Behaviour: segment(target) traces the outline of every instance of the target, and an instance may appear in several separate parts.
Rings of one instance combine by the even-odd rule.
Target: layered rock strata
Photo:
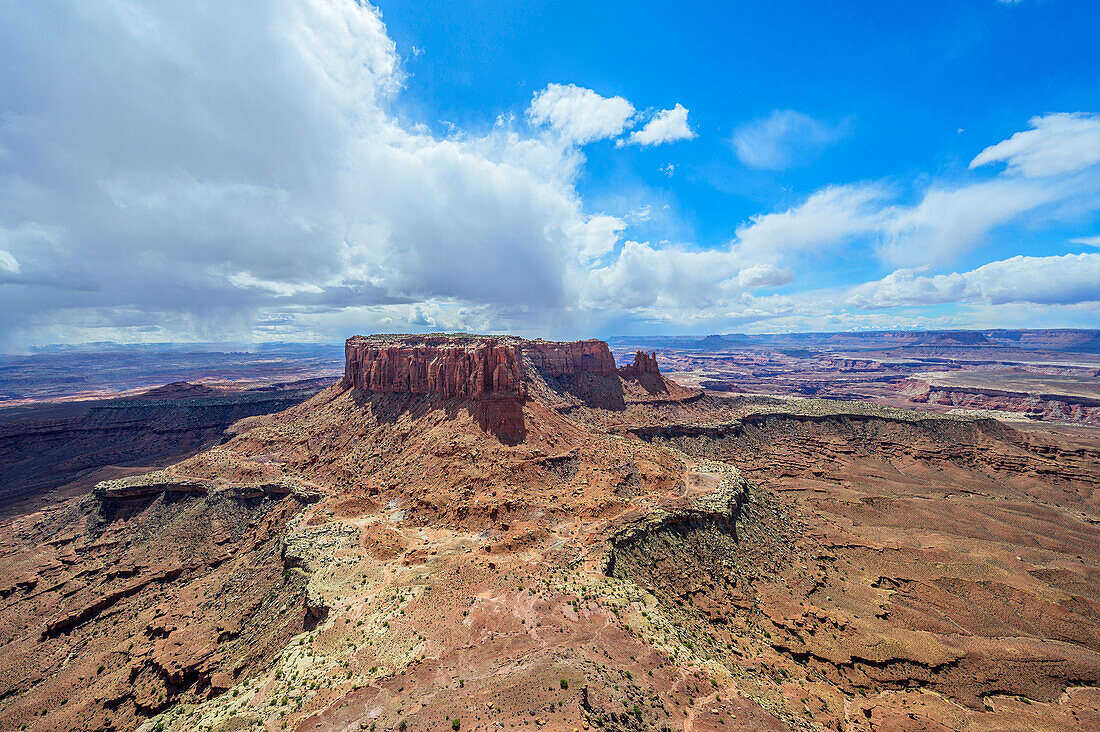
[[[345,385],[374,393],[412,393],[464,399],[526,399],[525,368],[535,368],[545,377],[559,378],[587,374],[612,377],[617,372],[614,358],[605,342],[597,340],[557,342],[506,337],[431,335],[427,336],[356,336],[346,340]],[[645,362],[645,369],[657,372],[656,361]]]
[[[623,378],[636,380],[647,374],[658,374],[659,370],[655,354],[655,352],[647,353],[643,351],[637,351],[632,364],[619,368],[619,373]]]
[[[437,395],[442,397],[480,400],[488,398],[526,399],[526,388],[523,381],[522,357],[517,343],[490,338],[432,337],[378,338],[357,336],[347,340],[345,348],[345,383],[355,388],[375,393],[404,393]]]
[[[601,376],[608,376],[616,373],[616,366],[614,358],[605,342],[593,339],[573,342],[555,342],[539,340],[531,341],[523,341],[521,346],[525,355],[532,365],[544,375],[557,378],[582,374],[591,374]]]

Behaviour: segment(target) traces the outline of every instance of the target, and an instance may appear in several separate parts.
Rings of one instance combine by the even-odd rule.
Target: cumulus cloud
[[[925,191],[917,205],[897,208],[886,221],[879,250],[882,257],[890,263],[913,267],[939,266],[951,263],[983,242],[992,229],[1015,219],[1022,214],[1064,198],[1067,193],[1058,186],[1008,179],[989,181],[953,187],[932,187]]]
[[[625,241],[617,255],[582,274],[580,307],[586,310],[630,314],[635,321],[702,328],[701,323],[744,324],[775,317],[793,315],[798,300],[783,294],[760,295],[758,291],[785,286],[795,280],[795,271],[778,263],[781,251],[762,252],[745,248],[736,238],[723,246],[706,249],[678,243]]]
[[[591,217],[582,224],[577,224],[573,230],[574,240],[578,242],[580,258],[585,262],[598,259],[611,251],[619,239],[619,235],[627,226],[627,222],[620,218],[604,214],[599,214]]]
[[[684,140],[692,139],[697,135],[691,129],[687,121],[689,110],[678,103],[673,108],[659,111],[640,129],[630,134],[623,144],[635,144],[643,146],[652,146]]]
[[[584,144],[603,139],[617,137],[628,127],[635,112],[633,105],[622,96],[604,97],[591,90],[571,84],[566,85],[553,83],[535,94],[527,111],[528,118],[536,125],[548,125],[573,142]]]
[[[756,216],[737,230],[737,239],[743,250],[757,256],[776,255],[781,253],[816,250],[848,241],[856,237],[876,232],[884,226],[891,209],[888,204],[889,189],[877,184],[858,184],[845,186],[831,186],[811,194],[803,203],[786,211]]]
[[[734,133],[731,139],[735,152],[742,163],[750,167],[777,170],[810,163],[817,157],[823,148],[841,137],[842,133],[840,128],[819,121],[805,114],[792,110],[775,110],[769,116],[741,126]]]
[[[999,227],[1028,220],[1032,223],[1068,217],[1088,216],[1100,209],[1100,169],[1093,166],[1069,176],[1052,176],[1039,179],[1020,176],[999,176],[991,180],[948,183],[934,180],[910,201],[900,201],[896,187],[876,182],[825,187],[807,196],[803,202],[787,210],[755,216],[737,230],[737,237],[746,251],[783,253],[814,251],[855,241],[869,244],[868,250],[883,262],[900,267],[929,269],[946,266],[985,244]]]
[[[616,311],[641,310],[651,317],[682,317],[689,311],[701,316],[714,317],[751,297],[749,290],[782,285],[791,281],[794,274],[771,263],[753,261],[732,245],[710,249],[702,249],[676,244],[659,245],[627,240],[617,258],[602,266],[594,268],[585,275],[582,306],[592,308],[608,308]]]
[[[881,308],[961,302],[982,302],[990,304],[1023,303],[1054,305],[1100,302],[1100,254],[1089,253],[1042,257],[1020,256],[992,262],[969,271],[934,275],[922,275],[908,269],[896,271],[879,281],[855,288],[847,303],[860,308]]]
[[[261,9],[134,2],[60,8],[34,3],[9,14],[0,30],[0,44],[5,48],[0,89],[0,229],[3,233],[1,276],[9,283],[0,293],[0,339],[15,333],[65,333],[65,322],[127,323],[126,312],[144,311],[148,322],[186,329],[159,338],[248,334],[252,317],[273,310],[301,319],[355,307],[411,308],[427,301],[534,310],[561,308],[573,302],[569,272],[615,245],[622,227],[610,218],[587,214],[573,184],[582,160],[575,142],[619,131],[631,107],[622,100],[604,100],[619,111],[597,121],[550,112],[550,119],[573,123],[566,138],[525,135],[506,125],[484,134],[442,138],[402,122],[389,108],[404,83],[396,48],[373,7],[343,0],[279,0]],[[117,338],[135,336],[120,324]]]
[[[762,263],[747,267],[738,273],[738,284],[743,288],[749,289],[763,287],[784,285],[794,280],[794,273],[788,269],[781,268],[773,264]]]
[[[1,269],[10,274],[18,274],[20,270],[20,267],[18,262],[10,252],[4,250],[0,250],[0,269]]]
[[[1006,172],[1029,177],[1045,177],[1074,173],[1100,163],[1100,115],[1080,113],[1056,113],[1030,118],[1029,125],[1032,129],[1015,133],[1010,138],[985,149],[970,162],[971,169],[999,162],[1006,162]]]
[[[809,253],[848,256],[844,248],[862,241],[863,254],[911,268],[947,261],[980,244],[992,229],[1042,209],[1094,211],[1100,198],[1095,166],[1060,175],[1012,174],[981,182],[933,182],[910,202],[899,200],[898,182],[827,186],[780,210],[752,217],[722,244],[702,246],[690,239],[644,241],[644,231],[670,232],[666,201],[651,195],[603,198],[611,210],[588,205],[576,187],[586,165],[582,145],[603,138],[650,146],[693,137],[684,106],[663,110],[625,138],[636,115],[629,101],[572,85],[550,85],[532,98],[525,123],[506,118],[484,133],[453,129],[445,136],[403,120],[396,110],[405,80],[397,48],[374,7],[352,0],[278,0],[255,7],[139,1],[93,4],[22,3],[0,23],[0,328],[0,347],[41,341],[215,339],[250,337],[336,339],[353,332],[418,328],[581,336],[611,323],[674,324],[706,329],[773,319],[777,327],[828,316],[837,303],[820,293],[769,292],[797,281]],[[1002,158],[1024,170],[1023,148]],[[999,296],[989,283],[981,291],[990,302]]]

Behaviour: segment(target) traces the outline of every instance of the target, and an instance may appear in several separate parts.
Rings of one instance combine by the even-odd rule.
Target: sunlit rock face
[[[467,399],[502,398],[525,399],[526,391],[522,376],[522,361],[518,344],[508,339],[450,336],[425,336],[371,337],[355,336],[346,341],[345,382],[352,387],[374,393],[408,393]]]
[[[619,372],[624,378],[631,379],[638,379],[647,374],[659,374],[659,369],[655,352],[647,353],[643,351],[637,351],[632,364],[620,368]]]
[[[537,340],[523,342],[523,350],[529,361],[545,375],[552,377],[573,376],[586,373],[602,376],[607,376],[616,373],[615,361],[606,343],[599,340],[590,340],[570,342],[555,342]]]
[[[524,368],[527,362],[546,376],[558,377],[588,374],[607,376],[616,373],[615,361],[606,343],[598,340],[559,342],[500,337],[449,335],[422,336],[355,336],[346,341],[345,383],[355,388],[374,393],[412,393],[464,399],[525,399],[527,395]]]

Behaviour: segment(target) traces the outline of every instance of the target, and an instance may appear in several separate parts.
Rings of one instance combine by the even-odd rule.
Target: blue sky
[[[638,3],[380,2],[391,35],[405,51],[409,81],[401,106],[406,114],[445,133],[444,119],[466,129],[490,126],[500,112],[522,115],[532,93],[551,83],[572,83],[608,96],[622,95],[641,109],[669,106],[669,99],[685,103],[699,136],[693,143],[668,148],[617,150],[610,144],[586,146],[588,161],[580,189],[588,196],[613,188],[643,185],[674,193],[696,235],[710,244],[725,243],[736,226],[752,215],[797,203],[808,192],[828,184],[865,179],[898,178],[911,182],[921,175],[964,173],[975,152],[1024,128],[1028,118],[1048,112],[1100,109],[1100,53],[1095,38],[1100,9],[1095,3],[1050,0],[1009,5],[994,1],[870,3],[771,2],[767,3]],[[783,170],[759,170],[740,164],[729,141],[740,126],[778,110],[796,110],[837,131],[832,143]],[[658,169],[671,161],[683,173],[668,180]]]
[[[1063,0],[885,3],[473,3],[325,0],[279,0],[249,9],[120,0],[95,7],[67,2],[12,4],[0,34],[0,187],[0,347],[11,350],[46,341],[337,340],[352,332],[443,330],[507,331],[552,337],[617,334],[961,327],[1099,327],[1100,300],[1100,4]]]

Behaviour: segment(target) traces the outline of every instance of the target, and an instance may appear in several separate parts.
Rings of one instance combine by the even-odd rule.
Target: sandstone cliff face
[[[628,403],[691,398],[699,394],[667,380],[660,374],[654,353],[637,352],[633,364],[618,369],[607,343],[597,340],[558,342],[501,336],[431,334],[355,336],[347,340],[344,387],[375,395],[404,394],[461,400],[484,428],[508,444],[517,444],[525,438],[524,409],[533,400],[560,410],[583,406],[622,410]]]
[[[545,376],[557,378],[587,374],[610,376],[616,374],[615,360],[606,343],[596,340],[565,342],[472,336],[355,336],[346,342],[345,384],[374,393],[412,393],[473,400],[494,399],[524,400],[527,395],[525,368],[535,368]],[[655,360],[651,368],[656,372]]]
[[[508,444],[523,442],[526,432],[523,409],[529,395],[530,377],[538,375],[558,379],[592,375],[617,382],[615,361],[606,343],[596,340],[569,342],[530,341],[507,336],[499,337],[436,334],[423,336],[355,336],[346,341],[344,385],[373,394],[411,394],[465,400],[483,428]]]
[[[962,409],[1020,413],[1030,419],[1068,421],[1090,424],[1100,423],[1100,399],[1081,395],[1049,393],[1032,393],[1002,389],[985,388],[971,385],[957,386],[941,384],[931,384],[921,379],[908,379],[901,382],[901,390],[912,403],[936,404]]]
[[[132,397],[59,404],[41,404],[0,414],[0,518],[20,502],[45,500],[53,491],[75,481],[82,481],[95,470],[118,472],[121,466],[150,466],[168,464],[221,440],[225,428],[242,419],[281,411],[312,397],[319,387],[231,391],[177,383]]]
[[[403,393],[439,395],[445,398],[480,399],[526,399],[526,390],[522,375],[522,360],[518,344],[490,338],[480,339],[413,337],[394,339],[365,338],[357,335],[346,342],[345,383],[355,388],[376,393]]]
[[[643,351],[636,351],[633,364],[619,368],[619,372],[625,379],[639,379],[646,374],[658,374],[659,370],[655,354],[655,352],[647,353]]]
[[[523,351],[532,364],[546,376],[555,377],[571,376],[586,373],[602,376],[613,375],[616,371],[616,364],[608,346],[602,340],[590,340],[571,342],[527,341],[523,342]]]

